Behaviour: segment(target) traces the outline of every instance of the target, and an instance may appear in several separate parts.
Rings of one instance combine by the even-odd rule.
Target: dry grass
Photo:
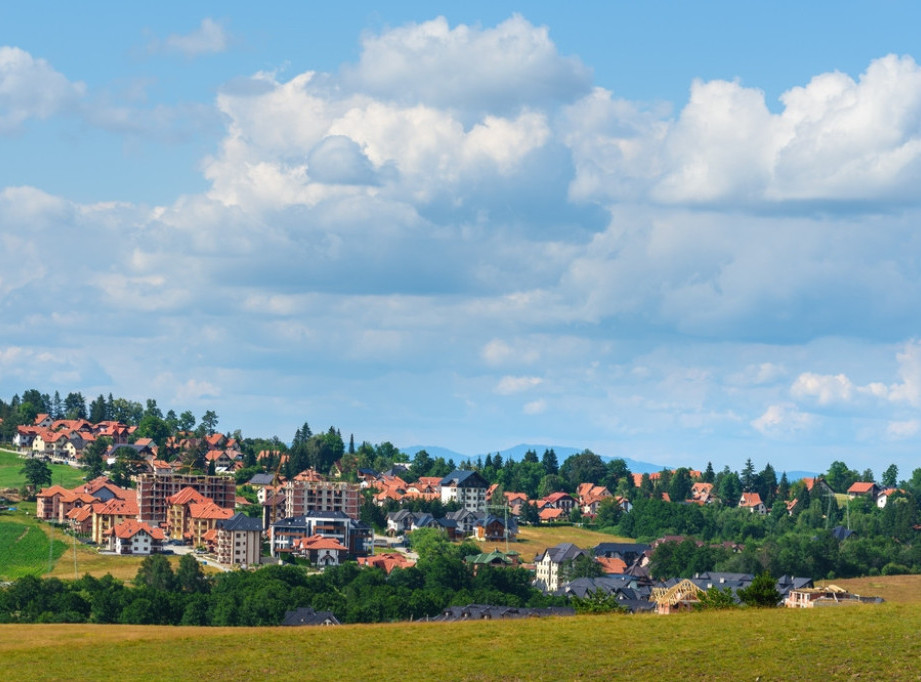
[[[574,526],[520,526],[519,531],[518,542],[509,543],[509,549],[519,552],[525,561],[531,561],[536,554],[543,552],[546,548],[565,542],[570,542],[582,548],[588,549],[604,542],[634,542],[634,540]],[[484,552],[488,552],[494,549],[505,550],[505,542],[483,542]]]
[[[835,584],[857,594],[864,596],[879,596],[890,602],[902,604],[921,605],[921,575],[899,575],[901,576],[869,577],[823,581],[817,581],[817,585]]]
[[[921,606],[884,605],[839,609],[743,611],[656,616],[602,616],[504,622],[490,621],[450,624],[425,623],[329,628],[179,628],[123,626],[0,626],[0,679],[110,679],[205,680],[250,679],[401,679],[481,680],[636,679],[764,680],[917,679],[921,663]]]

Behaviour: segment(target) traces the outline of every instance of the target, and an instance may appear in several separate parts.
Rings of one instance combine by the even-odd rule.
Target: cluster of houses
[[[158,446],[149,438],[134,438],[137,428],[117,421],[105,421],[94,423],[84,419],[52,419],[48,414],[38,414],[32,425],[19,425],[13,439],[13,444],[20,454],[75,466],[82,466],[86,447],[105,437],[110,444],[103,456],[109,464],[113,464],[119,449],[127,449],[136,468],[143,473],[178,471],[184,466],[182,459],[177,457],[168,462],[158,458]],[[198,437],[187,434],[168,438],[164,446],[169,452],[180,453],[202,449],[205,466],[214,467],[215,474],[231,474],[243,467],[243,454],[236,440],[219,433]]]

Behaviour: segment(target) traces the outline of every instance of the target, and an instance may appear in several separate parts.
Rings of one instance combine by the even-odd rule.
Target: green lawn
[[[921,663],[921,606],[887,604],[879,606],[796,610],[782,609],[636,616],[614,615],[511,621],[481,621],[458,623],[411,623],[314,628],[217,628],[62,625],[0,625],[0,679],[69,680],[90,674],[96,680],[154,679],[161,680],[300,679],[579,680],[900,680],[917,679]]]
[[[32,519],[22,523],[16,515],[0,512],[0,578],[7,580],[15,579],[27,575],[39,576],[47,572],[49,567],[49,535]],[[63,541],[64,535],[59,532],[53,541],[52,567],[68,546]]]
[[[25,480],[20,471],[26,461],[16,453],[5,450],[0,450],[0,489],[9,488],[19,489],[25,484]],[[65,464],[49,464],[52,474],[52,483],[68,488],[73,488],[84,481],[85,471]]]

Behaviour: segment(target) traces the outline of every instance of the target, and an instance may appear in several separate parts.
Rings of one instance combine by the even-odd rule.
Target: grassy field
[[[524,561],[529,562],[533,560],[535,555],[547,548],[563,542],[570,542],[582,548],[591,548],[602,542],[632,542],[634,540],[574,526],[520,526],[518,541],[509,543],[509,549],[520,553]],[[505,542],[485,542],[483,551],[488,552],[495,548],[505,551]]]
[[[917,679],[921,665],[921,606],[884,605],[829,609],[712,612],[661,616],[588,616],[508,622],[487,621],[447,624],[426,623],[322,628],[177,628],[122,626],[0,626],[0,680],[68,680],[92,673],[93,679],[221,680],[230,679],[377,679],[504,680],[615,679],[668,680],[772,680]]]
[[[118,556],[98,553],[95,548],[78,542],[75,548],[71,536],[65,535],[62,529],[40,522],[34,518],[34,504],[24,503],[23,507],[29,507],[30,515],[19,512],[0,512],[0,580],[10,580],[26,575],[71,579],[75,577],[74,553],[76,552],[76,577],[88,574],[98,577],[108,574],[121,580],[131,580],[135,575],[144,557]],[[52,571],[48,574],[48,538],[53,537],[54,546]],[[174,565],[178,564],[178,556],[168,557]],[[212,572],[217,569],[205,567],[205,572]]]
[[[16,453],[5,450],[0,450],[0,490],[8,488],[20,489],[25,483],[24,477],[19,473],[26,461]],[[49,464],[52,474],[52,480],[53,484],[61,485],[66,488],[73,488],[84,481],[85,471],[63,464]]]

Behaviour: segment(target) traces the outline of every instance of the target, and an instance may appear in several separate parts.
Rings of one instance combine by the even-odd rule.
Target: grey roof
[[[254,486],[269,486],[273,484],[274,480],[274,474],[264,473],[257,473],[246,484]]]
[[[220,529],[231,531],[256,531],[261,532],[263,529],[262,519],[250,517],[242,513],[237,513],[229,519],[219,520],[216,525]]]
[[[856,536],[856,532],[840,525],[833,528],[831,532],[834,538],[839,542],[841,542],[854,536]]]
[[[561,563],[574,559],[580,555],[587,552],[571,543],[561,543],[553,547],[547,548],[544,553],[540,554],[535,557],[535,562],[541,561],[547,555],[552,563]]]
[[[450,473],[440,481],[440,486],[475,487],[488,488],[489,484],[478,472],[470,470],[462,470],[458,469]]]
[[[435,620],[442,621],[475,620],[488,619],[516,619],[534,617],[561,616],[568,616],[575,615],[575,611],[570,607],[553,607],[537,608],[498,606],[478,604],[471,604],[464,606],[455,606],[446,608]]]
[[[628,563],[635,561],[638,556],[651,549],[651,545],[639,543],[620,543],[611,542],[607,543],[601,543],[593,549],[594,556],[598,556],[610,558],[620,558]]]
[[[324,611],[316,612],[312,607],[302,607],[291,611],[287,611],[281,625],[286,626],[336,625],[340,625],[340,622],[331,611]]]

